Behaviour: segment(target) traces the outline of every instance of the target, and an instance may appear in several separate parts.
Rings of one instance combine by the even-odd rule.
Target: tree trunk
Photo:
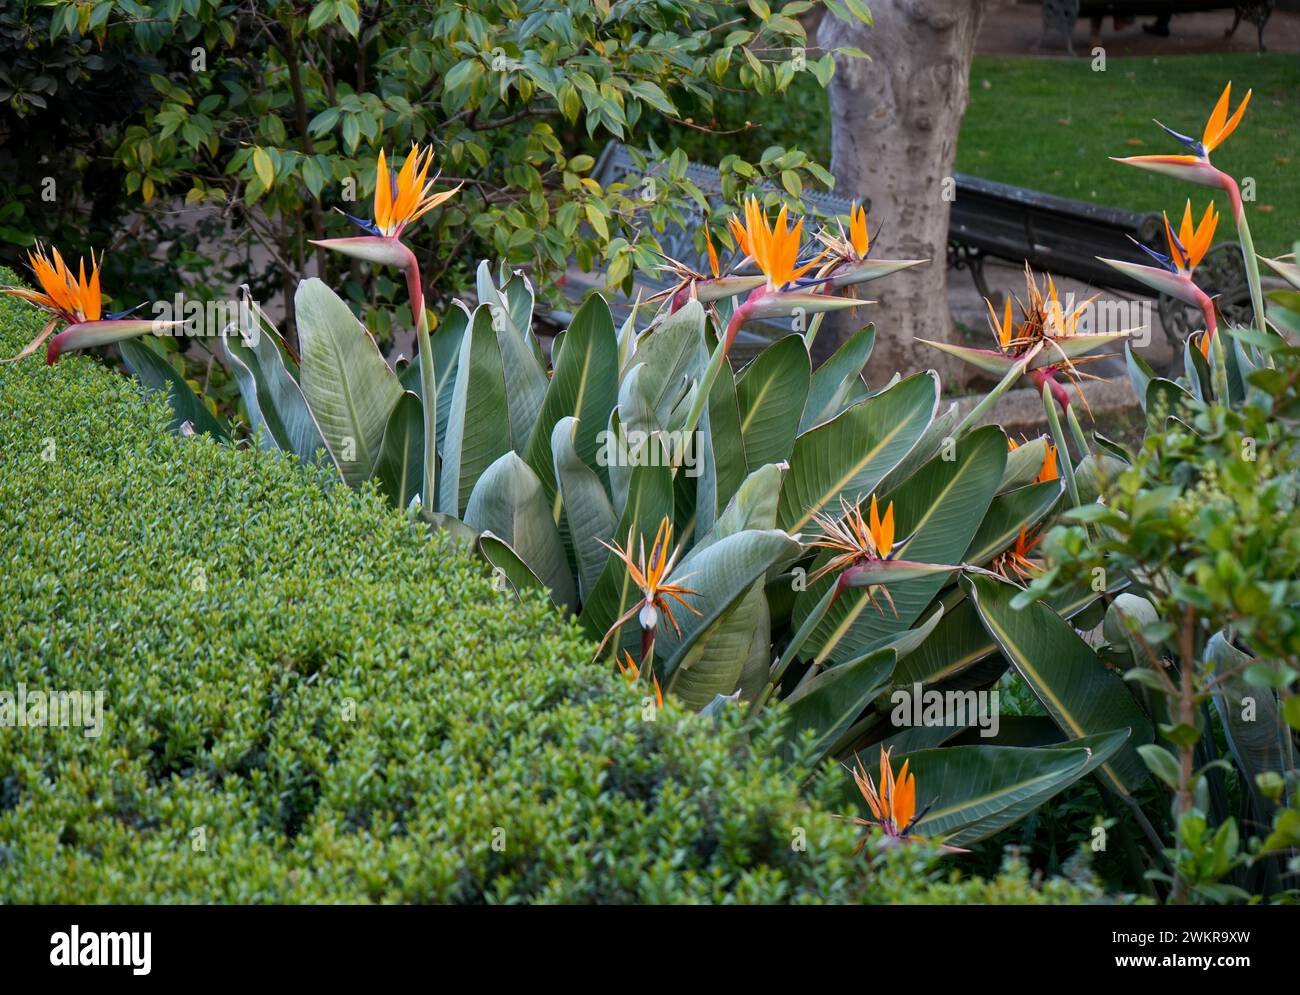
[[[829,14],[823,17],[816,39],[821,48],[852,46],[867,52],[871,59],[840,58],[829,89],[832,118],[832,167],[838,194],[870,202],[870,223],[874,238],[871,255],[878,258],[926,258],[933,261],[864,286],[865,296],[880,303],[863,311],[877,326],[874,368],[905,373],[933,367],[949,377],[956,372],[941,353],[913,339],[952,340],[953,330],[947,294],[946,251],[949,210],[958,131],[968,98],[970,65],[985,3],[981,0],[871,0],[874,27],[850,25]],[[830,328],[822,349],[832,348],[846,329]]]

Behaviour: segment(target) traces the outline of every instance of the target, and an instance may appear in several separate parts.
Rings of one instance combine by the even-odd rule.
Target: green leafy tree
[[[308,267],[344,286],[353,303],[390,299],[397,287],[386,279],[362,283],[359,264],[325,257],[309,241],[343,233],[348,223],[328,208],[355,214],[373,194],[374,162],[381,148],[402,156],[412,143],[433,144],[444,181],[465,184],[460,196],[424,223],[416,246],[431,302],[471,283],[467,261],[486,255],[530,268],[542,293],[552,292],[569,261],[602,268],[610,286],[630,286],[633,272],[659,263],[657,231],[713,207],[687,176],[687,156],[651,148],[660,163],[639,181],[600,185],[591,176],[599,150],[609,138],[644,143],[652,119],[677,120],[679,95],[704,108],[725,92],[783,92],[803,68],[829,79],[833,54],[810,55],[800,17],[815,5],[801,0],[773,9],[763,2],[554,0],[473,0],[459,3],[338,0],[230,2],[215,0],[105,0],[90,4],[65,1],[56,5],[51,35],[96,36],[108,51],[143,53],[161,65],[150,77],[156,96],[124,131],[117,149],[127,188],[145,212],[171,210],[176,199],[216,209],[270,261],[272,276],[254,291],[289,290]],[[726,172],[740,189],[770,177],[781,196],[797,197],[806,184],[827,185],[831,177],[803,154],[774,150],[757,164],[729,158]],[[841,16],[861,16],[837,5]]]

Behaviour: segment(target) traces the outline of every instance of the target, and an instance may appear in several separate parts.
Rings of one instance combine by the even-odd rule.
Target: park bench
[[[1072,33],[1078,19],[1108,16],[1130,17],[1171,15],[1220,10],[1232,10],[1236,14],[1231,26],[1225,32],[1225,37],[1231,37],[1244,19],[1257,27],[1259,51],[1265,51],[1263,32],[1274,6],[1273,0],[1243,0],[1239,2],[1224,2],[1220,0],[1042,0],[1043,33],[1041,43],[1042,47],[1063,47],[1072,53]]]
[[[1014,263],[1027,262],[1034,270],[1073,278],[1093,286],[1147,296],[1151,291],[1097,258],[1134,259],[1134,240],[1167,253],[1161,217],[1157,214],[1141,214],[1083,202],[958,173],[949,224],[948,266],[968,270],[982,297],[992,297],[983,272],[984,259],[989,256]],[[1213,246],[1197,269],[1197,282],[1212,296],[1217,294],[1219,307],[1230,322],[1248,321],[1250,312],[1248,285],[1239,243],[1226,240]],[[1161,323],[1171,342],[1179,343],[1204,323],[1198,312],[1163,294],[1156,300]]]
[[[1136,260],[1132,238],[1157,249],[1165,248],[1160,218],[1089,204],[963,174],[955,175],[946,263],[951,269],[968,272],[982,297],[993,297],[984,275],[984,261],[990,257],[1020,265],[1027,261],[1035,270],[1073,278],[1095,287],[1146,295],[1150,291],[1098,260],[1097,256]],[[1198,270],[1198,281],[1209,294],[1219,294],[1219,303],[1231,321],[1249,317],[1249,298],[1239,245],[1225,241],[1212,248]],[[603,186],[620,181],[639,187],[644,178],[623,144],[615,141],[605,146],[592,175]],[[662,233],[658,238],[666,254],[707,273],[707,262],[694,243],[696,224]],[[1174,300],[1162,297],[1157,303],[1162,324],[1171,340],[1180,340],[1196,327],[1197,316]],[[824,215],[848,215],[851,203],[844,196],[821,192],[804,192],[804,205]],[[742,356],[762,347],[771,338],[789,331],[789,324],[773,321],[759,332],[743,331],[736,347]],[[698,163],[689,164],[687,175],[708,198],[721,197],[721,181],[717,169]],[[638,276],[643,291],[650,294],[667,286],[668,282]],[[571,268],[569,286],[576,294],[588,288],[582,277]]]

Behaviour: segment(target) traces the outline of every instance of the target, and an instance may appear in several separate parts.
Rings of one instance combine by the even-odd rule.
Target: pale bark
[[[943,198],[953,173],[959,126],[967,103],[971,59],[985,4],[982,0],[871,0],[874,27],[847,24],[831,15],[824,16],[816,37],[821,48],[854,46],[870,54],[870,60],[840,57],[829,91],[833,123],[832,164],[838,195],[870,200],[870,227],[884,226],[870,252],[878,258],[929,258],[932,262],[866,285],[865,296],[880,303],[857,312],[877,324],[874,371],[936,369],[949,376],[955,372],[938,351],[912,340],[916,338],[952,340],[954,333],[947,295],[946,256],[949,202]],[[818,352],[833,345],[836,335],[828,335]],[[1008,139],[1014,140],[1014,123],[1010,123]]]

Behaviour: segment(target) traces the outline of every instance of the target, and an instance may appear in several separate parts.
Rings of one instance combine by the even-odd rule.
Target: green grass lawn
[[[1152,122],[1152,117],[1183,133],[1199,137],[1225,81],[1234,83],[1234,106],[1250,87],[1255,91],[1241,126],[1213,156],[1216,165],[1240,179],[1254,177],[1257,199],[1246,207],[1258,251],[1272,256],[1287,252],[1300,234],[1300,163],[1300,77],[1294,55],[1235,54],[1154,58],[1111,58],[1105,73],[1093,72],[1089,60],[1049,60],[1020,57],[979,57],[973,66],[971,96],[958,147],[958,171],[1069,197],[1142,212],[1167,210],[1172,218],[1190,195],[1198,217],[1211,191],[1110,162],[1107,157],[1183,151]],[[1226,195],[1214,194],[1224,215],[1219,237],[1233,237]]]
[[[1106,72],[1093,72],[1089,59],[977,56],[972,71],[971,98],[958,145],[958,171],[1068,197],[1141,212],[1168,210],[1172,216],[1190,195],[1199,214],[1211,192],[1113,163],[1106,157],[1183,151],[1151,121],[1157,117],[1171,128],[1199,137],[1225,81],[1232,80],[1237,100],[1251,87],[1255,93],[1241,126],[1214,157],[1216,164],[1238,177],[1255,177],[1256,201],[1247,207],[1258,251],[1274,256],[1288,251],[1300,234],[1300,78],[1294,54],[1252,54],[1110,58]],[[766,145],[779,144],[804,148],[829,165],[830,125],[826,96],[810,74],[803,74],[784,98],[735,97],[716,114],[727,128],[751,118],[763,127],[724,139],[685,129],[662,137],[702,162],[716,162],[726,150],[758,159]],[[1231,221],[1223,221],[1221,237],[1231,237]],[[1227,210],[1226,196],[1217,195],[1221,212]]]

